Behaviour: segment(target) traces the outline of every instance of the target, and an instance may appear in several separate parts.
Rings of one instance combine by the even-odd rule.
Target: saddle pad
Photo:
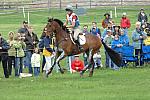
[[[79,39],[80,45],[84,45],[86,43],[86,39],[84,35],[79,35]]]

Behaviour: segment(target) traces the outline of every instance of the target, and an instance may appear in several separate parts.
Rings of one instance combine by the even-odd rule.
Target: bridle
[[[55,40],[55,45],[58,49],[59,44],[63,42],[63,41],[67,41],[70,37],[67,35],[64,36],[63,34],[62,37],[63,35],[62,39],[58,41]],[[56,39],[56,34],[57,32],[58,31],[54,30],[51,35],[52,39],[55,38]],[[47,30],[47,32],[52,32],[49,30]],[[62,29],[64,27],[59,27]],[[51,23],[52,26],[52,23],[50,22],[47,24]],[[65,32],[66,32],[66,31],[65,30]]]

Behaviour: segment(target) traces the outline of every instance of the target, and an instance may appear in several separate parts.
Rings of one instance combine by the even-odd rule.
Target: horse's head
[[[46,32],[46,35],[50,36],[52,34],[54,34],[52,33],[56,31],[55,21],[54,23],[53,19],[52,17],[52,19],[48,19],[48,22],[45,28],[46,29],[45,34]]]
[[[69,29],[68,31],[67,27],[63,26],[63,22],[61,20],[57,19],[56,19],[50,18],[52,19],[48,19],[48,22],[45,28],[47,29],[46,35],[47,34],[48,35],[52,35],[52,34],[57,32],[61,30],[59,29],[62,29],[68,33],[69,33]]]

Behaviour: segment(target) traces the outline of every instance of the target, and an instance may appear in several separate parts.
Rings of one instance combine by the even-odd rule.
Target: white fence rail
[[[2,13],[6,13],[13,12],[11,13],[18,12],[23,8],[23,7],[27,9],[33,10],[34,9],[49,9],[49,10],[53,8],[62,9],[65,7],[66,7],[66,5],[70,4],[76,8],[82,7],[83,8],[89,8],[102,7],[119,6],[144,6],[142,7],[146,6],[150,6],[150,0],[26,0],[28,1],[24,0],[13,0],[15,1],[11,0],[10,1],[8,0],[3,0],[1,1],[0,2],[0,11],[1,15]]]

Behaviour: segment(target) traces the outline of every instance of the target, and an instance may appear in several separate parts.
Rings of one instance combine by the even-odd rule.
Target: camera
[[[136,28],[136,31],[141,35],[139,36],[143,36],[142,31],[141,29]]]

